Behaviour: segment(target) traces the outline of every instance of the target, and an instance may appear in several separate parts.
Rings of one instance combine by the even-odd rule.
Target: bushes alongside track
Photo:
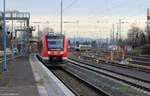
[[[150,50],[149,52],[150,48],[150,44],[147,45],[146,45],[139,47],[135,48],[131,53],[137,55],[143,54],[150,55]]]

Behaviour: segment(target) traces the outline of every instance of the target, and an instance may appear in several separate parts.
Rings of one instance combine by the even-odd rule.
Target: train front
[[[55,64],[64,64],[66,60],[65,60],[67,57],[67,41],[65,36],[61,34],[58,35],[56,34],[54,35],[50,35],[46,36],[47,40],[48,53],[49,59],[49,63],[57,65]]]

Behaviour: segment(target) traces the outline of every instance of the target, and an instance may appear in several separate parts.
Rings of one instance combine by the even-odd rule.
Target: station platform
[[[31,67],[29,62],[29,58],[27,57],[17,57],[14,62],[14,63],[10,60],[11,61],[7,61],[8,69],[8,70],[3,72],[1,77],[0,80],[0,96],[39,96],[39,94],[36,86],[36,82],[35,82]]]
[[[13,64],[11,60],[9,61],[7,61],[8,66],[8,70],[0,74],[0,96],[75,96],[68,88],[51,73],[36,57],[36,55],[31,55],[27,57],[18,57],[16,58],[14,63]]]

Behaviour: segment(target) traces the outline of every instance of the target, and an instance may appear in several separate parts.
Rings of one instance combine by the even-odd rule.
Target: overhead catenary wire
[[[63,12],[67,10],[72,7],[72,6],[78,2],[78,0],[72,0],[72,1],[69,5],[64,8],[63,7]]]
[[[112,7],[110,7],[103,10],[100,12],[101,14],[105,14],[114,10],[114,9],[117,9],[118,7],[123,7],[123,6],[126,6],[128,3],[131,2],[131,0],[128,0],[124,2],[121,2],[117,4],[116,6],[112,6]],[[89,13],[89,16],[90,14],[94,14],[95,12],[94,12],[96,9],[91,10],[91,13]],[[114,2],[113,4],[110,5],[113,5],[116,4],[117,2]],[[107,6],[108,7],[108,6]],[[120,9],[120,8],[119,8]],[[113,9],[113,10],[112,9]]]
[[[127,16],[122,17],[119,19],[127,20],[128,17],[133,17],[138,15],[135,14],[140,13],[142,12],[138,10],[134,10],[134,13],[131,14]],[[131,9],[133,9],[140,6],[140,8],[145,7],[144,4],[147,2],[149,2],[149,0],[147,0],[139,4],[137,4],[133,7],[134,6],[130,7],[130,10],[131,12],[132,10]],[[145,12],[146,14],[146,11]],[[146,16],[145,15],[145,17],[146,17]],[[139,20],[139,19],[138,18],[138,20]]]
[[[136,1],[132,0],[126,0],[125,2],[121,2],[115,6],[114,6],[107,8],[100,12],[100,16],[104,16],[109,15],[107,16],[113,15],[110,13],[114,13],[115,10],[119,10],[117,11],[122,10],[116,14],[119,14],[120,12],[124,12],[122,8],[123,7],[128,6],[129,3],[134,2]],[[138,3],[135,4],[137,5],[133,5],[133,4],[129,6],[131,7],[127,7],[127,9],[130,8],[129,10],[134,9],[137,7],[140,7],[138,6],[143,7],[146,1],[147,3],[149,0],[144,1],[146,0],[142,0],[142,2]],[[94,11],[95,9],[90,12],[92,13],[87,13],[90,15],[88,15],[90,19],[90,16],[95,16],[92,14],[96,13]],[[130,14],[132,14],[136,13],[134,12],[137,11],[139,12],[139,10],[135,10],[135,11]],[[115,3],[111,4],[112,5],[118,2],[113,2]],[[124,15],[125,17],[125,14]],[[133,15],[131,15],[131,16],[132,16]],[[118,15],[118,17],[119,17],[119,16]]]
[[[140,7],[141,8],[141,7],[144,7],[146,2],[149,2],[149,0],[142,0],[142,2],[139,3],[137,3],[134,5],[133,6],[130,6],[126,8],[126,11],[129,11],[130,10],[130,12],[131,12],[131,10],[134,10],[134,12],[131,13],[131,16],[132,14],[134,15],[135,12],[137,11],[140,12],[139,10],[135,10],[137,7]],[[120,12],[117,13],[124,12],[122,8],[118,8],[116,10],[120,11]],[[112,13],[112,11],[109,12],[107,12],[107,14],[111,14]],[[128,10],[128,9],[130,9]],[[121,10],[121,11],[120,10]],[[125,15],[125,14],[124,15]]]

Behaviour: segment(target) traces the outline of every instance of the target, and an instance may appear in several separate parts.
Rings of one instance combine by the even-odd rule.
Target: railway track
[[[116,71],[112,71],[111,69],[111,71],[103,68],[92,66],[87,64],[83,64],[83,63],[70,60],[67,60],[70,62],[78,66],[91,70],[104,75],[110,77],[114,79],[125,83],[136,88],[140,88],[140,90],[146,91],[148,94],[150,91],[150,80],[149,82],[150,79],[145,80],[141,78],[137,78],[132,76],[127,76],[129,75],[122,74],[118,72],[118,74]]]
[[[86,82],[86,81],[82,79],[78,76],[72,72],[67,70],[64,68],[61,68],[57,69],[51,69],[51,70],[57,77],[58,78],[70,89],[77,95],[75,96],[111,96],[113,95],[108,94],[105,92],[101,90],[100,90],[88,82]]]
[[[148,66],[146,66],[142,64],[134,64],[136,63],[130,64],[132,63],[128,64],[122,64],[118,62],[114,61],[106,60],[107,59],[95,58],[93,55],[92,57],[87,55],[83,55],[79,54],[81,55],[80,58],[82,59],[83,58],[85,60],[90,60],[96,62],[110,65],[115,66],[126,68],[128,68],[138,70],[145,72],[149,72],[148,73],[150,72],[150,67]],[[134,61],[133,60],[133,62],[134,62]]]
[[[129,58],[131,58],[133,59],[129,61],[130,63],[140,65],[146,66],[150,66],[150,57],[136,56],[132,56],[128,55]]]
[[[132,55],[134,54],[130,55],[128,54],[124,57],[127,58],[131,58],[127,61],[131,64],[133,64],[143,66],[141,65],[148,67],[146,66],[150,66],[150,55]],[[94,58],[95,57],[97,57],[93,59],[96,59],[100,57],[106,59],[107,56],[111,54],[110,53],[109,51],[103,51],[98,54],[92,51],[88,51],[90,52],[87,52],[86,56],[87,54],[87,56],[92,54]],[[118,60],[120,63],[121,59],[122,58],[117,57],[119,58],[115,58],[117,62]],[[85,55],[81,54],[79,55],[83,56]]]
[[[59,67],[54,67],[50,68],[49,66],[49,70],[50,70],[54,73],[56,77],[60,79],[76,96],[111,96],[113,95],[109,94],[103,90],[98,88],[92,84],[88,82],[85,81],[87,80],[82,79],[77,75],[72,72],[73,71],[65,70],[67,69],[63,67],[65,66],[61,67],[63,66]],[[44,62],[39,58],[41,57],[37,56],[40,61],[44,64]]]
[[[71,85],[67,83],[70,82],[76,85],[80,85],[78,81],[86,83],[86,85],[90,86],[92,89],[96,90],[96,93],[98,90],[98,93],[103,92],[102,95],[93,95],[95,96],[130,96],[128,95],[137,96],[149,96],[150,94],[150,87],[148,81],[143,81],[139,79],[132,78],[131,76],[121,75],[123,74],[118,74],[115,72],[113,72],[95,67],[91,66],[87,64],[83,64],[83,63],[70,60],[69,59],[68,64],[64,65],[66,66],[61,66],[60,70],[52,70],[50,69],[55,75],[65,83],[65,85],[70,86],[69,88],[74,90],[76,92],[79,94],[77,96],[79,95],[84,96],[91,96],[91,94],[89,95],[83,95],[84,92],[80,90],[80,88],[79,86],[76,91],[75,88],[71,87],[75,85]],[[122,91],[119,87],[124,85],[127,87],[128,87],[126,91],[123,89]],[[69,78],[75,78],[73,77],[77,78],[78,84],[77,84],[73,82],[77,81]],[[135,93],[129,92],[132,90],[136,90],[137,92]],[[78,90],[79,92],[79,89],[81,93],[78,93]],[[70,74],[66,76],[65,74]],[[82,83],[81,86],[83,86]],[[72,75],[71,77],[69,76]],[[123,88],[125,87],[120,87]],[[85,86],[85,84],[83,85]],[[104,94],[105,92],[105,95]]]

